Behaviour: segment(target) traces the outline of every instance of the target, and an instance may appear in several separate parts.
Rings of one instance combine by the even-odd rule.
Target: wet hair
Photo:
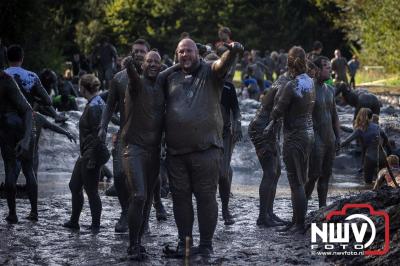
[[[133,48],[133,45],[137,44],[146,46],[146,47],[148,51],[150,50],[150,46],[148,42],[146,40],[142,39],[138,39],[134,41],[132,45]]]
[[[319,41],[315,41],[313,44],[313,49],[314,51],[319,49],[323,49],[323,44]]]
[[[386,158],[388,162],[389,165],[393,167],[398,167],[399,165],[399,157],[396,155],[391,155]]]
[[[318,56],[313,62],[321,71],[322,69],[322,62],[324,61],[328,61],[328,62],[330,61],[329,58],[328,58],[324,56]]]
[[[23,60],[24,56],[24,52],[23,48],[19,45],[12,45],[7,48],[7,58],[9,62],[19,62]]]
[[[374,123],[379,124],[379,115],[375,114],[372,114],[371,122],[372,121]]]
[[[227,27],[221,27],[219,30],[219,32],[221,32],[225,33],[229,35],[230,38],[231,36],[231,30]]]
[[[82,76],[79,81],[79,85],[81,86],[90,93],[92,94],[96,93],[99,89],[101,84],[99,80],[95,75],[91,74],[86,74]]]
[[[306,60],[306,54],[303,48],[299,46],[293,46],[289,51],[288,55],[287,64],[289,72],[295,76],[297,76],[306,72],[307,71]]]
[[[354,122],[354,129],[359,129],[363,131],[366,131],[368,127],[370,122],[370,118],[372,113],[371,109],[367,108],[361,108],[358,113]]]

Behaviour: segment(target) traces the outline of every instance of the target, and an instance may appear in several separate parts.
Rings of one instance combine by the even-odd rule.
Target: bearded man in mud
[[[126,174],[130,192],[130,198],[128,216],[130,245],[128,249],[128,254],[135,260],[143,260],[146,256],[145,248],[141,244],[141,239],[145,229],[150,211],[153,198],[153,194],[159,174],[160,164],[160,152],[165,106],[164,91],[155,83],[161,69],[161,58],[158,52],[151,51],[147,53],[141,66],[134,60],[127,60],[126,65],[127,72],[129,79],[129,84],[125,98],[125,106],[126,122],[122,130],[122,141],[124,145],[123,156],[123,167]],[[137,70],[140,67],[143,71],[143,76],[140,76]],[[169,72],[162,72],[158,78],[161,78]],[[175,66],[166,71],[171,71],[180,66]]]
[[[179,242],[176,250],[172,250],[166,247],[164,251],[167,256],[179,257],[185,255],[185,243],[186,237],[191,239],[194,219],[192,193],[196,197],[200,237],[200,245],[192,250],[192,254],[208,255],[213,252],[212,241],[217,222],[218,208],[216,196],[223,144],[222,139],[222,131],[223,123],[220,104],[220,99],[226,75],[235,60],[237,55],[243,51],[243,46],[235,42],[226,45],[227,49],[220,59],[210,64],[200,60],[198,51],[195,42],[190,39],[184,39],[179,42],[176,52],[181,68],[169,75],[166,81],[166,127],[165,131],[167,150],[167,164],[173,201],[174,217],[178,228]],[[188,241],[189,248],[193,242]]]
[[[257,220],[257,225],[268,227],[284,225],[284,221],[273,213],[273,205],[275,197],[277,185],[281,172],[280,152],[279,141],[279,134],[282,124],[280,120],[278,120],[273,129],[266,135],[263,134],[263,130],[270,123],[270,116],[274,103],[274,99],[278,90],[282,90],[291,79],[292,79],[288,72],[284,72],[272,85],[265,96],[262,99],[261,105],[256,114],[256,115],[249,125],[248,132],[251,140],[256,150],[256,153],[263,170],[263,175],[259,190],[259,199],[260,203],[259,210],[259,216]]]
[[[37,210],[37,182],[33,167],[33,136],[32,127],[33,121],[32,109],[20,90],[13,78],[2,70],[0,70],[0,148],[2,157],[4,162],[5,178],[5,188],[7,201],[9,212],[6,221],[13,224],[18,222],[16,211],[16,183],[20,171],[17,160],[21,161],[28,188],[28,195],[31,206],[31,211],[27,219],[37,221],[38,217]]]
[[[340,125],[335,102],[335,89],[324,83],[331,77],[331,64],[328,58],[320,56],[314,62],[318,69],[315,81],[315,103],[312,116],[313,120],[314,136],[315,136],[313,148],[310,157],[308,179],[305,188],[307,199],[310,199],[316,182],[318,181],[317,189],[320,208],[326,205],[329,181],[332,174],[332,166],[335,156],[335,152],[340,146]]]
[[[127,70],[125,69],[115,74],[110,83],[110,87],[107,99],[107,105],[102,115],[101,128],[99,132],[99,137],[105,142],[108,124],[111,120],[114,113],[118,110],[120,113],[120,129],[116,135],[114,146],[112,153],[113,157],[113,166],[114,184],[121,207],[121,214],[119,220],[115,226],[115,232],[126,232],[128,229],[128,219],[129,195],[126,185],[126,177],[123,170],[122,163],[122,153],[121,132],[124,127],[126,120],[126,115],[124,107],[124,101],[129,79],[128,80]],[[132,57],[135,62],[135,64],[140,66],[143,62],[146,54],[150,49],[150,45],[144,39],[137,39],[132,46]],[[156,204],[157,217],[166,215],[160,199],[159,204]],[[138,68],[139,75],[143,69]]]
[[[270,116],[271,121],[265,129],[265,134],[269,134],[279,118],[283,117],[283,130],[284,134],[283,153],[283,159],[285,163],[292,196],[293,216],[292,223],[285,228],[292,233],[300,232],[304,232],[304,226],[307,203],[304,187],[307,177],[308,163],[314,136],[312,118],[312,113],[314,106],[315,97],[314,82],[306,73],[307,69],[306,64],[306,56],[302,47],[295,46],[290,49],[288,56],[288,70],[290,74],[294,79],[289,82],[277,92],[273,109]]]

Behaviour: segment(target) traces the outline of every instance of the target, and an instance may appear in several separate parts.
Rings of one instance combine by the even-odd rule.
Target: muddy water
[[[7,213],[6,201],[0,198],[0,264],[21,265],[33,264],[48,265],[60,265],[135,264],[126,258],[126,250],[128,243],[128,234],[114,234],[114,226],[119,214],[119,205],[116,198],[105,197],[104,192],[107,185],[102,185],[100,188],[103,205],[102,228],[98,235],[93,235],[86,229],[90,224],[90,214],[86,199],[81,219],[81,229],[79,233],[71,232],[59,226],[70,216],[71,204],[68,182],[79,148],[77,144],[71,144],[66,138],[44,130],[40,141],[39,200],[39,213],[40,219],[38,223],[32,223],[23,218],[29,213],[29,202],[25,199],[18,199],[17,210],[20,221],[17,225],[7,225],[3,219]],[[260,265],[271,264],[294,265],[299,264],[308,265],[313,264],[320,265],[327,264],[323,257],[312,256],[309,247],[310,235],[291,235],[276,232],[272,229],[258,228],[255,223],[258,213],[258,187],[262,173],[253,148],[247,135],[247,125],[255,113],[258,103],[253,101],[244,101],[241,103],[243,118],[244,140],[236,146],[232,162],[234,173],[231,207],[237,222],[232,226],[224,226],[220,216],[216,232],[214,245],[215,253],[211,258],[205,261],[194,257],[189,264],[244,265]],[[150,233],[146,235],[144,242],[150,257],[143,265],[177,265],[185,263],[179,260],[167,259],[162,256],[162,247],[167,244],[175,245],[177,233],[172,214],[172,206],[171,199],[164,200],[169,217],[168,222],[156,222],[153,212],[150,221]],[[341,152],[335,161],[329,200],[331,202],[349,193],[366,189],[360,176],[356,174],[360,164],[356,147],[352,147]],[[275,212],[284,219],[290,219],[291,213],[290,192],[284,168],[278,186],[277,199],[275,203]],[[396,127],[395,117],[400,113],[398,109],[385,107],[380,122],[389,129],[388,133],[399,143],[396,135],[390,129]],[[66,115],[71,118],[64,127],[77,136],[77,122],[81,112],[72,112]],[[338,107],[340,119],[344,125],[351,126],[352,116],[352,109],[347,107]],[[310,203],[309,211],[316,210],[318,205],[314,196]],[[0,161],[0,182],[4,180],[2,161]],[[198,230],[196,222],[194,240],[198,242]],[[115,132],[117,128],[111,125],[110,132]],[[81,109],[85,102],[80,101]],[[343,133],[342,140],[347,135]],[[24,182],[22,176],[20,182]]]

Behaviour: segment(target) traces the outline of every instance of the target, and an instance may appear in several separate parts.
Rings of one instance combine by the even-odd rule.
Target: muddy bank
[[[374,210],[385,211],[389,216],[390,227],[389,240],[389,246],[390,250],[387,254],[380,256],[353,256],[335,255],[327,256],[327,260],[336,263],[343,265],[400,265],[400,248],[399,244],[400,222],[400,189],[394,189],[386,186],[377,191],[369,191],[341,199],[326,207],[316,211],[311,212],[307,217],[308,233],[310,233],[311,222],[319,225],[324,222],[327,213],[336,210],[341,210],[345,204],[352,203],[367,203],[373,206]],[[347,213],[348,215],[361,213],[368,215],[377,226],[375,240],[368,249],[371,250],[383,250],[385,242],[385,228],[383,216],[369,216],[369,209],[350,209]],[[331,219],[333,223],[345,222],[345,216],[336,216]],[[350,233],[350,243],[356,243],[354,236]],[[343,250],[338,244],[332,251],[341,251]],[[369,237],[372,232],[369,227],[366,232]],[[317,250],[322,251],[322,249]]]
[[[39,222],[32,223],[22,218],[29,213],[28,200],[18,199],[17,211],[19,215],[20,221],[17,225],[8,225],[3,219],[7,209],[5,200],[0,200],[0,230],[1,234],[0,249],[0,265],[42,265],[46,264],[59,265],[107,265],[114,264],[123,265],[136,264],[126,259],[126,251],[128,244],[128,234],[114,234],[114,225],[118,216],[118,203],[116,199],[104,196],[104,189],[101,196],[103,204],[102,225],[101,232],[97,235],[92,235],[87,228],[90,224],[90,215],[88,206],[86,201],[81,218],[81,232],[75,233],[61,227],[61,223],[69,217],[71,206],[70,195],[54,194],[39,200]],[[220,215],[214,239],[214,255],[206,261],[194,257],[191,264],[232,265],[263,265],[267,263],[285,265],[330,265],[332,262],[326,262],[324,257],[311,255],[309,247],[309,235],[293,236],[270,229],[256,227],[256,221],[258,213],[258,202],[256,197],[250,196],[245,192],[234,190],[234,196],[232,200],[232,210],[236,218],[236,223],[232,226],[224,226]],[[164,200],[169,217],[167,222],[156,222],[153,210],[151,215],[150,226],[150,233],[145,236],[144,243],[149,254],[149,259],[141,265],[179,265],[184,263],[180,260],[163,258],[162,247],[167,244],[175,245],[177,238],[177,233],[172,214],[172,204],[170,199]],[[286,196],[277,198],[275,206],[275,212],[284,219],[289,219],[291,215],[290,199]],[[317,202],[313,200],[310,205],[312,210],[316,209]],[[199,234],[194,235],[195,244],[198,243]],[[196,221],[194,232],[199,232]]]

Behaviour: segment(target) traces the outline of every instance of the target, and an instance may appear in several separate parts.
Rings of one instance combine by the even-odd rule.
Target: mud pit
[[[64,228],[60,225],[69,218],[71,207],[71,198],[68,186],[71,171],[79,150],[78,145],[69,143],[67,139],[48,131],[44,130],[40,141],[39,194],[39,223],[31,223],[23,217],[29,214],[29,202],[25,199],[19,199],[16,204],[20,222],[16,225],[8,225],[3,219],[8,213],[5,199],[0,199],[0,265],[54,264],[59,265],[136,264],[126,259],[126,251],[128,244],[128,234],[115,234],[114,229],[120,208],[116,198],[106,197],[104,193],[105,187],[100,188],[103,207],[101,232],[97,235],[92,235],[87,228],[91,222],[87,198],[81,217],[81,230],[78,234]],[[260,265],[270,264],[293,265],[333,265],[334,261],[321,256],[311,255],[310,244],[310,232],[295,236],[277,232],[273,229],[261,228],[256,226],[258,211],[258,187],[262,173],[252,145],[247,135],[247,127],[250,119],[254,116],[258,103],[244,100],[241,104],[243,119],[244,141],[238,144],[233,156],[232,163],[234,174],[231,208],[237,222],[232,226],[224,226],[220,215],[214,239],[214,254],[207,262],[194,257],[191,264]],[[356,174],[360,164],[357,150],[352,146],[340,154],[335,161],[329,194],[328,204],[368,188],[363,185],[362,178]],[[171,199],[163,199],[170,218],[165,222],[157,222],[152,211],[150,223],[150,233],[145,236],[144,242],[150,257],[143,265],[169,265],[184,264],[182,260],[167,259],[162,256],[162,247],[167,244],[175,246],[177,238],[177,232],[173,217]],[[281,217],[288,220],[292,215],[289,188],[284,168],[279,182],[274,211]],[[381,115],[381,123],[389,127],[399,127],[392,121],[397,121],[400,109],[384,107],[389,109]],[[338,107],[341,123],[350,127],[353,115],[351,107]],[[71,118],[64,127],[77,136],[77,122],[81,112],[72,112],[66,115]],[[309,213],[318,209],[315,194],[309,204]],[[399,144],[398,133],[389,130],[388,135]],[[196,245],[199,239],[197,224],[194,225],[194,240]],[[4,180],[3,164],[0,159],[0,183]],[[111,125],[109,132],[116,132],[116,127]],[[81,100],[80,108],[85,104]],[[343,133],[342,140],[347,135]],[[24,182],[23,176],[19,181]]]
[[[71,208],[71,202],[69,193],[52,193],[46,197],[41,197],[39,201],[39,209],[40,221],[34,224],[24,218],[29,212],[29,204],[27,200],[23,199],[18,200],[17,210],[20,221],[17,225],[7,225],[4,220],[0,220],[0,230],[2,237],[0,244],[0,264],[20,265],[33,264],[81,265],[110,264],[135,264],[126,258],[126,251],[128,243],[128,234],[116,234],[113,229],[119,214],[119,205],[116,198],[104,196],[104,189],[101,196],[103,207],[101,233],[93,236],[87,228],[90,224],[90,213],[86,200],[80,223],[82,228],[78,234],[60,226],[69,216]],[[235,186],[231,207],[236,217],[236,223],[232,226],[224,226],[220,216],[214,239],[214,246],[215,254],[206,261],[199,258],[193,258],[192,263],[227,265],[263,264],[269,262],[275,264],[325,264],[324,257],[311,256],[309,245],[310,235],[298,236],[294,237],[288,234],[275,232],[274,229],[258,228],[255,223],[258,213],[258,198],[248,195],[248,191],[244,192]],[[177,233],[172,214],[172,203],[170,199],[165,199],[166,210],[169,214],[168,221],[164,222],[157,222],[153,210],[150,222],[150,233],[145,236],[144,244],[149,254],[149,259],[142,265],[174,265],[184,263],[180,260],[163,258],[162,247],[167,244],[175,246],[177,238]],[[287,219],[291,218],[290,198],[281,196],[276,201],[276,212],[283,218]],[[0,200],[0,217],[6,216],[6,205],[5,200]],[[194,238],[196,245],[199,237],[196,223]],[[313,199],[312,204],[314,211],[317,204]],[[65,187],[69,176],[64,176]]]

